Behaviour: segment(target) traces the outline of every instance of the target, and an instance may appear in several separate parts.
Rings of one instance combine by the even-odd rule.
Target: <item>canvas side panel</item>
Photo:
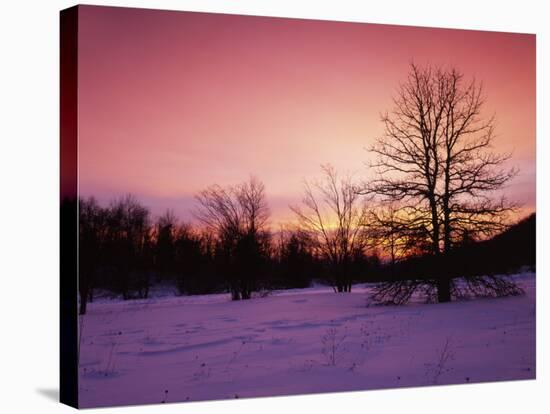
[[[73,7],[60,12],[60,196],[61,200],[60,217],[60,401],[73,407],[78,407],[78,354],[77,273],[78,255],[77,245],[78,239],[78,142],[77,138],[78,112],[78,95],[77,91],[78,83],[77,71],[78,67],[78,7]]]

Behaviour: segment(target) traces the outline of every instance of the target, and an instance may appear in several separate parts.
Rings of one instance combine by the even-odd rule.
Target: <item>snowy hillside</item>
[[[368,306],[367,287],[357,285],[351,294],[336,294],[328,287],[276,292],[267,297],[232,303],[227,295],[215,295],[182,297],[161,297],[138,301],[103,301],[91,303],[82,323],[80,368],[80,403],[81,407],[234,398],[431,385],[535,378],[535,274],[527,273],[516,277],[526,292],[525,296],[496,299],[481,299],[443,304],[412,304],[400,307],[384,307]]]

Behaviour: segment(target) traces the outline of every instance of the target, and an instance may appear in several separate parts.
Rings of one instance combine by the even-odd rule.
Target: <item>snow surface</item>
[[[88,314],[81,318],[80,373],[80,406],[86,407],[253,397],[417,386],[535,378],[535,274],[527,273],[514,276],[526,292],[524,296],[494,299],[479,299],[441,304],[415,303],[398,307],[368,306],[368,285],[355,286],[351,294],[335,294],[329,286],[276,292],[266,297],[237,302],[229,301],[229,295],[213,295],[178,297],[160,295],[147,300],[131,301],[99,301],[89,304]]]

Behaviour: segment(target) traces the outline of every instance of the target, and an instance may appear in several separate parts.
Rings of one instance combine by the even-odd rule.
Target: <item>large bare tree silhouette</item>
[[[378,178],[367,184],[363,190],[400,205],[399,217],[406,218],[406,228],[426,233],[430,253],[436,257],[447,254],[465,239],[489,237],[505,229],[509,215],[516,206],[497,194],[509,180],[516,175],[516,170],[505,167],[511,154],[499,154],[493,150],[495,123],[494,116],[485,116],[483,86],[475,80],[466,80],[463,74],[455,68],[411,65],[407,79],[399,87],[393,102],[393,109],[383,115],[384,133],[370,149],[377,159],[372,166],[378,171]],[[405,283],[406,297],[421,284],[427,283],[436,288],[438,302],[449,302],[455,288],[453,279],[444,265],[433,280],[416,283],[400,281],[401,286]],[[469,280],[487,294],[514,294],[517,290],[511,285],[504,290],[490,279]],[[397,284],[383,286],[379,292],[382,299],[391,299]]]

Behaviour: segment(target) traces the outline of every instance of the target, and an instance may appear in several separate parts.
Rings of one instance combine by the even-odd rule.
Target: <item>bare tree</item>
[[[179,294],[203,292],[209,282],[212,282],[207,272],[208,264],[204,259],[208,260],[211,256],[209,252],[208,240],[190,225],[186,223],[181,223],[174,228],[173,233],[173,259],[174,275],[177,289]]]
[[[218,185],[213,185],[202,191],[196,196],[199,206],[195,213],[196,218],[211,231],[216,234],[225,258],[226,270],[229,276],[232,298],[236,300],[250,298],[254,285],[265,244],[269,211],[265,195],[265,188],[262,182],[252,176],[248,181],[238,185],[225,188]]]
[[[358,188],[353,184],[351,176],[340,177],[331,165],[323,165],[322,170],[324,178],[320,181],[312,183],[304,182],[304,197],[300,206],[291,206],[292,211],[296,214],[301,229],[309,235],[314,247],[318,254],[326,260],[329,265],[335,291],[340,292],[350,292],[352,282],[349,271],[350,265],[355,254],[364,251],[367,245],[365,226],[368,214],[366,206],[358,192]]]
[[[102,259],[102,251],[105,234],[105,220],[106,214],[105,209],[101,208],[94,198],[92,197],[85,199],[78,199],[79,223],[79,288],[80,300],[79,315],[85,315],[87,308],[87,303],[93,299],[93,290],[96,284],[97,275]]]
[[[399,87],[392,111],[381,116],[386,130],[384,134],[370,150],[378,157],[373,165],[380,175],[364,190],[376,194],[385,200],[400,203],[406,213],[408,227],[419,231],[423,229],[430,246],[430,253],[437,257],[450,252],[467,234],[476,238],[488,237],[506,228],[508,214],[516,207],[495,194],[516,174],[516,170],[504,168],[510,154],[497,154],[491,149],[494,141],[495,118],[484,116],[483,106],[485,102],[482,85],[475,80],[467,81],[459,70],[412,65],[406,81]],[[450,301],[454,286],[452,280],[443,267],[437,277],[429,282],[436,287],[438,302]],[[495,285],[487,282],[487,289],[492,289]]]
[[[177,219],[172,210],[167,210],[163,215],[158,218],[155,224],[155,267],[158,272],[159,280],[170,275],[177,270],[174,268],[175,260],[175,243],[177,228]]]
[[[236,199],[240,208],[245,233],[250,233],[255,234],[265,228],[268,220],[270,213],[265,194],[265,185],[255,177],[251,177],[248,181],[243,183],[236,187],[235,191]]]
[[[294,226],[287,226],[281,228],[277,235],[277,242],[275,248],[274,257],[277,264],[275,282],[279,282],[281,286],[300,288],[304,288],[310,285],[312,276],[315,272],[315,268],[316,262],[314,258],[311,246],[312,244],[309,235]]]
[[[106,260],[113,271],[115,275],[112,279],[114,290],[121,294],[124,300],[131,299],[136,291],[139,298],[147,298],[149,289],[152,264],[152,248],[150,214],[149,210],[143,206],[133,195],[129,194],[118,199],[113,200],[108,208],[106,222],[107,227],[106,241],[107,247]]]

